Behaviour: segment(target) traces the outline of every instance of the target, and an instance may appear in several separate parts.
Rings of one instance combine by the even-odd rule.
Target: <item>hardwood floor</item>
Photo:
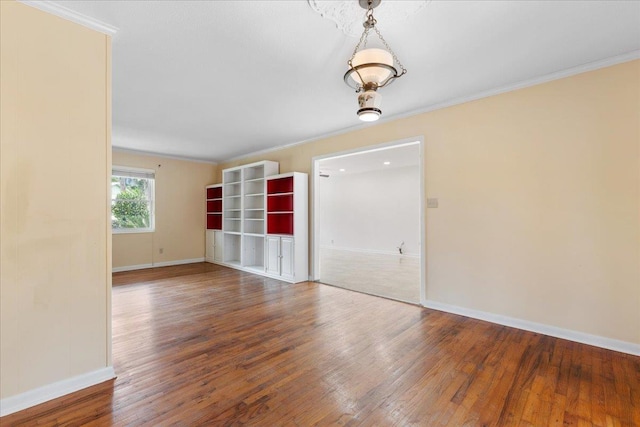
[[[0,425],[114,425],[309,426],[314,425],[415,426],[640,426],[640,357],[632,356],[314,283],[288,284],[205,263],[115,274],[113,293],[113,351],[117,379],[0,419]]]

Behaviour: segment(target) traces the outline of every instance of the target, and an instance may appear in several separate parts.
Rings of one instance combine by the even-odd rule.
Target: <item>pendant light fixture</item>
[[[378,120],[382,113],[381,107],[381,96],[377,90],[386,86],[407,72],[376,26],[377,22],[373,15],[373,10],[380,4],[381,0],[359,0],[360,6],[366,10],[366,18],[363,24],[364,30],[354,50],[352,57],[348,61],[349,69],[344,76],[344,80],[347,85],[355,89],[358,94],[358,100],[359,108],[357,112],[360,120],[368,122]],[[385,48],[367,48],[368,38],[373,29]],[[399,74],[396,65],[401,69]]]

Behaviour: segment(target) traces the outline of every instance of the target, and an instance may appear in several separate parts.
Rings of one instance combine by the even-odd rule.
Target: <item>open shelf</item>
[[[293,194],[288,194],[284,195],[272,195],[268,196],[267,201],[267,212],[274,212],[293,211],[294,199]]]
[[[251,210],[247,210],[244,212],[244,216],[245,220],[264,220],[264,210],[262,209],[255,209]]]
[[[222,214],[220,213],[208,213],[207,216],[207,229],[220,230],[222,229]]]
[[[264,210],[264,197],[262,196],[260,197],[245,197],[244,202],[244,207],[245,211],[254,210]]]
[[[245,182],[249,182],[265,178],[265,167],[263,163],[258,165],[250,166],[244,168],[244,178]]]
[[[218,187],[206,188],[206,198],[209,199],[218,199],[222,198],[222,188],[223,187],[219,186]]]
[[[256,236],[244,235],[243,258],[243,265],[247,268],[252,268],[260,271],[264,271],[264,236]]]
[[[207,212],[210,213],[218,213],[222,211],[222,199],[217,199],[215,200],[209,200],[206,202],[207,206]]]
[[[272,194],[293,193],[294,189],[294,184],[293,177],[284,177],[282,178],[274,179],[267,181],[267,193]]]
[[[265,230],[264,220],[260,220],[248,221],[245,220],[244,227],[244,232],[246,233],[257,234],[264,234]]]
[[[241,169],[236,169],[232,170],[224,170],[223,173],[223,183],[227,184],[230,183],[236,183],[241,182],[242,178]]]
[[[223,262],[230,264],[240,264],[241,260],[241,236],[225,233],[224,236],[224,251]]]
[[[245,181],[244,185],[244,189],[245,195],[254,194],[259,194],[263,196],[265,189],[264,179],[260,178],[260,179],[248,181]]]
[[[224,228],[223,228],[225,232],[233,232],[240,233],[241,231],[241,226],[242,224],[239,218],[224,218]]]
[[[223,204],[222,195],[222,186],[219,185],[206,186],[206,226],[207,230],[222,230],[222,208]]]
[[[267,218],[267,234],[278,234],[293,235],[294,217],[293,211],[289,213],[277,213],[279,214],[268,213]]]

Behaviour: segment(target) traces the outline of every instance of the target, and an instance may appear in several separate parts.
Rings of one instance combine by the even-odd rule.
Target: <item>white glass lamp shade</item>
[[[352,66],[355,68],[364,64],[384,64],[393,67],[394,63],[391,53],[385,50],[377,48],[368,48],[360,51],[356,53],[352,61]],[[392,73],[391,69],[385,67],[375,66],[370,66],[359,68],[357,73],[353,72],[350,76],[356,84],[363,85],[366,83],[375,83],[379,85],[389,78]],[[358,72],[364,81],[361,83]]]
[[[367,90],[359,95],[358,98],[359,108],[357,113],[361,121],[374,121],[378,119],[382,113],[380,109],[381,103],[381,95],[373,90]]]

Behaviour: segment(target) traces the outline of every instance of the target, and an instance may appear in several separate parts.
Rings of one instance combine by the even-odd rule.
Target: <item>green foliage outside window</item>
[[[151,228],[150,201],[148,196],[149,184],[148,179],[129,178],[112,176],[112,192],[115,197],[112,197],[112,228],[117,229],[146,229]]]

